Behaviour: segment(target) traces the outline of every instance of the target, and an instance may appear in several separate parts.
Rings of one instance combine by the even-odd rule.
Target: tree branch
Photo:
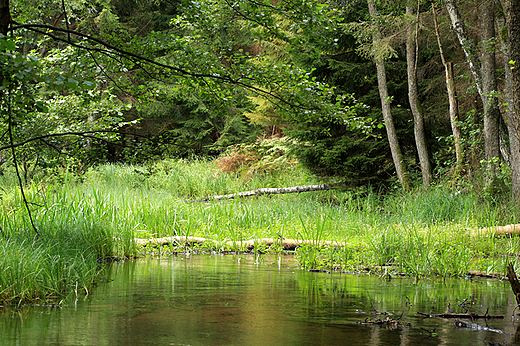
[[[234,85],[238,85],[262,95],[270,99],[274,99],[290,107],[302,109],[316,109],[316,107],[305,107],[301,105],[292,103],[283,98],[261,88],[242,82],[241,79],[232,78],[231,76],[206,73],[201,73],[193,72],[163,63],[157,61],[138,54],[133,53],[117,47],[110,44],[90,35],[76,31],[43,24],[19,24],[13,27],[13,30],[24,29],[31,30],[50,37],[55,40],[63,42],[82,49],[96,51],[108,54],[115,52],[119,55],[127,59],[133,58],[150,64],[162,68],[175,72],[182,76],[206,79],[211,79]],[[108,51],[100,48],[88,47],[82,45],[59,37],[50,32],[60,32],[77,36],[96,43],[110,50]],[[38,28],[50,30],[48,32],[38,30]]]
[[[91,135],[96,134],[108,133],[119,134],[123,134],[137,137],[146,139],[150,139],[146,136],[133,133],[128,133],[115,130],[97,130],[95,131],[74,131],[68,132],[47,134],[38,136],[32,137],[26,140],[16,143],[11,143],[7,145],[0,147],[0,151],[8,149],[16,148],[35,141],[39,141],[43,140],[47,138],[57,137],[72,136],[78,136],[103,140],[103,139]],[[191,149],[191,147],[176,143],[172,143],[174,145],[185,148]]]

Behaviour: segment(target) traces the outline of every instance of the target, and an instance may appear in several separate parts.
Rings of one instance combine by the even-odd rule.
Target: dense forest
[[[81,0],[63,1],[1,0],[0,5],[1,113],[0,168],[17,167],[21,181],[28,182],[35,175],[52,175],[66,168],[80,174],[89,166],[104,162],[138,163],[165,157],[216,156],[238,145],[266,139],[286,137],[291,154],[314,173],[330,180],[346,182],[350,186],[401,186],[405,191],[422,184],[426,186],[442,179],[492,195],[520,197],[520,153],[518,116],[520,109],[520,73],[518,67],[519,1],[287,1]]]

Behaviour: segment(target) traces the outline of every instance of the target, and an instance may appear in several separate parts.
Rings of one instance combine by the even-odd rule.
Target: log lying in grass
[[[189,237],[179,236],[173,236],[171,237],[154,238],[146,239],[142,239],[136,238],[135,241],[138,245],[153,245],[151,246],[158,245],[181,244],[186,245],[203,244],[207,239],[200,237],[195,237],[187,236]]]
[[[336,183],[332,184],[324,184],[312,185],[298,186],[283,188],[261,188],[250,191],[241,192],[232,194],[222,195],[218,195],[199,200],[190,200],[190,202],[203,202],[216,201],[226,199],[232,199],[240,197],[246,197],[263,195],[278,194],[297,193],[313,191],[317,191],[326,190],[337,187],[341,186],[345,186],[345,183]]]
[[[272,245],[283,247],[284,250],[293,250],[303,245],[311,245],[330,246],[341,247],[349,245],[345,242],[327,241],[301,240],[278,238],[259,238],[245,241],[228,241],[224,243],[225,246],[231,248],[245,248],[251,250],[260,246],[274,246]],[[171,244],[176,245],[183,245],[192,246],[196,244],[201,245],[205,243],[210,243],[217,244],[216,241],[200,237],[173,236],[171,237],[167,237],[151,239],[135,239],[135,242],[140,245],[167,245]]]
[[[471,231],[472,236],[483,236],[487,235],[502,236],[520,236],[520,224],[511,224],[509,225],[483,228]]]

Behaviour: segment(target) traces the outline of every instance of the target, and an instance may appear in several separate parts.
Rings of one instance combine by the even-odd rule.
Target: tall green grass
[[[107,198],[93,188],[91,196],[85,196],[78,187],[67,186],[61,187],[34,184],[26,187],[26,195],[30,201],[34,222],[38,230],[38,237],[28,221],[27,212],[23,206],[19,192],[13,187],[9,189],[4,188],[0,210],[0,301],[13,302],[22,302],[62,297],[68,294],[88,291],[101,277],[105,268],[99,262],[108,259],[135,255],[136,251],[132,231],[117,223],[114,206],[110,204]]]
[[[498,204],[471,193],[457,193],[441,186],[406,194],[397,193],[384,196],[371,192],[360,195],[352,192],[339,190],[255,197],[203,203],[194,201],[210,196],[250,190],[263,187],[285,187],[321,182],[293,164],[281,174],[258,174],[254,176],[219,172],[214,161],[200,160],[166,160],[142,166],[108,164],[94,168],[81,177],[66,174],[58,179],[35,182],[25,187],[40,238],[32,231],[17,188],[9,176],[0,177],[0,301],[20,301],[59,296],[88,289],[103,276],[104,267],[98,260],[138,256],[141,250],[134,245],[134,237],[159,237],[175,235],[198,236],[212,240],[204,247],[211,250],[231,250],[226,243],[265,237],[314,240],[317,246],[299,248],[297,255],[304,267],[352,270],[377,267],[418,277],[432,275],[445,276],[463,276],[470,269],[488,272],[503,271],[506,262],[513,259],[506,256],[520,251],[518,243],[514,238],[472,237],[468,229],[518,222],[519,207],[509,203]],[[318,245],[323,239],[347,242],[349,246],[324,248]]]

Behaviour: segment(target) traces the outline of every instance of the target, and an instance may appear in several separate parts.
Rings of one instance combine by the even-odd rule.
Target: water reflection
[[[514,302],[507,283],[484,280],[419,281],[418,285],[407,279],[382,280],[374,276],[318,273],[310,273],[300,269],[291,256],[268,256],[260,258],[251,255],[233,256],[214,255],[142,260],[111,266],[112,281],[97,288],[90,296],[61,308],[44,307],[0,308],[0,345],[418,345],[487,345],[491,343],[514,344],[519,321],[511,321]],[[474,312],[505,315],[507,319],[488,321],[490,327],[504,330],[504,335],[472,330],[457,330],[449,320],[419,318],[416,311],[441,313],[448,309],[457,312]],[[412,326],[395,330],[381,326],[361,324],[366,318],[375,318],[374,311],[393,313],[390,317],[410,322]],[[424,331],[436,329],[434,334]]]

